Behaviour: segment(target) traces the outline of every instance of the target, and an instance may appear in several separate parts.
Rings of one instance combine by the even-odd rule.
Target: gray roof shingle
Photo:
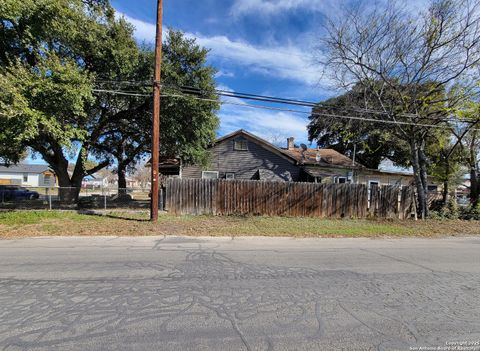
[[[34,173],[39,174],[47,171],[51,171],[48,165],[34,164],[19,164],[6,166],[5,164],[0,164],[0,172],[11,173]]]

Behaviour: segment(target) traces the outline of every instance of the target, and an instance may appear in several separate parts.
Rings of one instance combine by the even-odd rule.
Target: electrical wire
[[[217,95],[237,98],[251,100],[275,103],[302,106],[314,108],[315,107],[323,107],[329,109],[348,111],[357,113],[374,114],[389,116],[387,112],[369,109],[351,108],[346,108],[308,101],[288,98],[281,98],[272,96],[239,92],[219,89],[213,89]],[[180,90],[182,92],[199,95],[204,94],[211,94],[211,92],[205,91],[195,87],[183,85],[183,86],[168,84],[163,84],[162,87],[169,87]],[[401,113],[396,116],[417,119],[421,119],[441,122],[446,121],[455,122],[457,119],[451,118],[421,117],[415,114],[407,113]],[[147,81],[107,81],[117,83],[128,82],[134,82],[137,84],[145,84],[147,85],[154,84]],[[466,122],[476,122],[476,120],[467,119]]]
[[[135,92],[124,91],[120,91],[101,89],[94,89],[91,91],[101,93],[106,93],[118,95],[129,96],[145,97],[149,97],[152,95],[150,94],[143,94]]]
[[[215,89],[215,92],[219,95],[260,101],[296,105],[315,108],[319,106],[331,109],[340,109],[343,111],[350,111],[358,113],[389,115],[387,112],[369,109],[363,109],[345,108],[302,100],[286,98],[280,98],[266,95],[262,95],[239,92]],[[396,116],[411,118],[429,119],[435,121],[448,121],[448,118],[422,118],[416,114],[406,113],[400,113]],[[203,90],[189,86],[175,86],[178,88],[183,92],[183,91],[195,93],[201,93]],[[457,121],[454,119],[450,119],[450,121]],[[474,119],[473,122],[478,121]]]
[[[411,122],[378,119],[356,116],[340,115],[325,113],[321,113],[297,110],[293,109],[288,109],[262,105],[255,105],[246,103],[242,103],[230,101],[219,101],[215,99],[204,98],[188,95],[162,93],[161,97],[168,97],[192,99],[203,101],[219,103],[223,105],[227,104],[250,108],[253,108],[293,113],[304,114],[311,116],[319,116],[344,119],[366,121],[366,122],[413,126],[420,127],[424,127],[442,129],[449,129],[442,125],[434,124],[417,123]],[[105,93],[125,95],[151,97],[151,95],[145,94],[136,94],[128,93],[112,90],[102,90],[96,89],[93,91]],[[476,131],[480,131],[480,129],[471,129]]]

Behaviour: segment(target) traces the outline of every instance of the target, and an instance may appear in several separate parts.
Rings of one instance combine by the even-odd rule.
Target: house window
[[[238,139],[234,141],[234,150],[240,151],[244,151],[248,150],[248,144],[247,140],[239,139]]]
[[[347,178],[345,177],[337,177],[336,179],[336,183],[342,184],[347,182]]]
[[[428,185],[427,188],[428,191],[431,192],[437,192],[438,188],[437,185]]]
[[[50,175],[45,175],[44,178],[44,185],[47,186],[53,185],[52,182],[53,184],[52,180],[54,178]]]
[[[202,179],[218,179],[219,177],[219,172],[217,171],[202,171]]]
[[[23,173],[23,182],[28,182],[28,173]]]
[[[229,179],[231,180],[235,179],[235,173],[231,172],[227,172],[225,175],[225,179]]]
[[[379,186],[379,182],[377,181],[370,181],[368,182],[369,188],[369,189],[373,186]]]

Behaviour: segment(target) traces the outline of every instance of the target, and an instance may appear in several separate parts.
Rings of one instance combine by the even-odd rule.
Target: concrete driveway
[[[412,350],[427,346],[436,347],[461,342],[479,343],[480,338],[480,238],[412,239],[379,240],[361,239],[220,238],[158,237],[118,238],[114,237],[61,237],[0,241],[0,350]]]

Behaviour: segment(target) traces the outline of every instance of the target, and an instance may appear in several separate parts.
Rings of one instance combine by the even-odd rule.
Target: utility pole
[[[160,132],[160,102],[161,84],[160,86],[161,74],[162,46],[162,27],[163,5],[162,0],[157,0],[157,14],[156,31],[155,54],[154,80],[153,91],[154,96],[153,103],[152,143],[151,180],[151,207],[150,220],[154,222],[158,221],[159,186],[159,154]]]

